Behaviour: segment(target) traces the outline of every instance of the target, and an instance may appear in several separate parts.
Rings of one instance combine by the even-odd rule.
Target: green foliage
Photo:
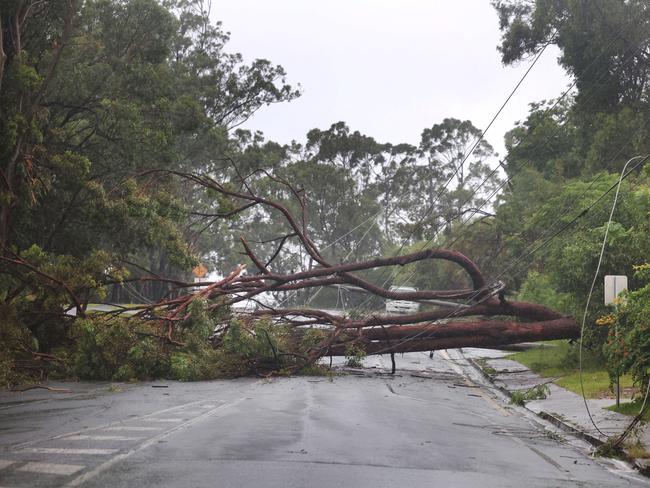
[[[218,323],[225,318],[227,311],[220,310],[216,313],[209,310],[207,301],[200,299],[194,299],[188,308],[189,312],[189,318],[183,323],[184,335],[188,348],[193,349],[201,347],[209,338],[213,333]]]
[[[516,405],[523,406],[529,401],[546,399],[550,393],[550,387],[546,384],[540,384],[526,390],[515,390],[510,393],[511,397],[511,403]]]
[[[511,248],[504,257],[513,253],[512,262],[505,261],[510,272],[504,277],[514,286],[519,286],[518,298],[545,304],[581,319],[598,261],[613,198],[613,191],[602,197],[618,181],[618,174],[599,173],[587,181],[573,180],[551,187],[540,186],[540,193],[528,185],[515,191],[497,211],[497,220]],[[606,329],[595,326],[595,320],[605,313],[602,285],[604,274],[632,274],[633,264],[643,260],[650,250],[650,242],[647,238],[648,185],[645,176],[639,175],[630,185],[626,182],[621,189],[621,195],[608,236],[604,257],[589,308],[583,341],[588,355],[599,356],[606,337]],[[525,198],[536,202],[541,198],[537,206],[525,208],[523,203]],[[518,214],[521,225],[511,226]],[[582,212],[592,206],[588,213]]]
[[[207,346],[198,351],[192,353],[184,352],[175,352],[171,354],[170,373],[170,378],[182,381],[189,381],[206,380],[226,376],[224,373],[219,370],[219,356],[217,352]]]
[[[644,264],[636,268],[635,279],[643,285],[626,295],[618,305],[612,321],[608,328],[608,337],[604,348],[607,359],[607,364],[613,381],[617,374],[630,372],[636,385],[644,395],[650,379],[650,265]]]
[[[110,380],[125,381],[133,379],[148,379],[164,376],[168,369],[168,354],[160,340],[146,335],[155,335],[155,328],[143,321],[117,317],[95,317],[76,320],[71,330],[71,337],[75,343],[71,357],[71,372],[82,379]]]
[[[640,46],[647,46],[647,23],[650,17],[645,0],[620,1],[616,0],[560,0],[556,1],[492,0],[497,11],[503,36],[499,48],[504,64],[512,64],[535,53],[549,41],[555,44],[561,49],[560,64],[576,79],[579,92],[578,103],[582,108],[592,111],[607,111],[621,104],[633,104],[647,96],[647,78],[648,60]]]
[[[367,356],[365,350],[358,345],[353,343],[347,345],[345,353],[346,363],[347,366],[357,368],[362,367],[363,363],[363,359]]]
[[[7,387],[22,382],[26,376],[17,366],[17,362],[27,359],[30,357],[25,350],[38,349],[38,343],[30,332],[30,331],[19,322],[15,310],[5,306],[0,305],[0,387]]]
[[[31,267],[14,264],[0,268],[0,297],[5,308],[38,344],[34,349],[43,353],[74,348],[74,374],[90,378],[139,378],[169,374],[169,350],[157,358],[161,340],[137,337],[143,323],[125,324],[120,318],[112,327],[95,317],[81,321],[69,330],[72,318],[64,313],[78,300],[82,308],[90,301],[128,301],[159,298],[171,291],[168,284],[150,282],[120,283],[132,272],[140,273],[143,268],[160,275],[185,279],[200,255],[214,254],[213,240],[202,241],[196,232],[205,222],[188,222],[188,207],[212,209],[212,205],[174,179],[146,172],[151,170],[214,171],[227,180],[235,171],[221,171],[220,162],[240,148],[228,131],[263,106],[296,98],[300,92],[286,82],[284,68],[261,59],[246,65],[240,55],[226,52],[229,36],[219,23],[212,23],[200,0],[136,1],[91,0],[77,3],[78,8],[70,11],[67,0],[54,0],[18,10],[19,2],[2,2],[0,28],[11,43],[3,45],[7,57],[0,81],[0,243],[12,252],[1,251],[3,256],[28,263]],[[201,344],[207,342],[209,321],[197,326],[196,312],[187,327],[188,358],[200,362],[210,355]],[[223,210],[237,203],[221,201]],[[65,44],[60,57],[56,56],[59,45]]]
[[[617,446],[616,443],[617,437],[612,437],[605,442],[601,445],[595,450],[595,454],[602,457],[613,458],[622,458],[621,453],[622,454],[620,446]]]
[[[285,353],[291,350],[289,329],[285,326],[274,324],[268,321],[259,321],[252,323],[248,323],[235,319],[230,322],[227,332],[223,336],[219,350],[222,355],[222,360],[230,375],[241,375],[253,373],[259,374],[273,370],[279,370],[296,365],[296,357]]]
[[[319,364],[310,364],[298,370],[297,374],[304,376],[323,376],[327,377],[331,381],[333,382],[334,374],[327,366]]]
[[[566,292],[557,292],[549,276],[540,273],[536,271],[530,271],[527,276],[520,289],[517,296],[518,300],[541,304],[553,309],[559,311],[569,314],[576,310],[576,306],[572,301],[573,298],[571,294]]]
[[[245,64],[241,55],[227,52],[229,34],[210,20],[201,0],[87,0],[70,12],[66,0],[42,2],[17,23],[15,4],[4,1],[0,21],[6,42],[7,59],[0,86],[0,240],[4,261],[0,274],[0,299],[12,352],[0,358],[0,372],[15,364],[18,345],[45,353],[63,350],[78,377],[123,379],[165,376],[186,380],[300,366],[300,359],[285,351],[305,352],[320,342],[320,332],[306,333],[299,344],[290,344],[288,331],[269,322],[249,323],[214,314],[207,303],[197,300],[189,308],[189,319],[173,330],[183,346],[166,343],[157,327],[144,321],[90,317],[74,321],[65,312],[93,301],[137,302],[167,296],[172,287],[165,283],[124,281],[145,269],[158,275],[186,280],[199,260],[225,271],[241,261],[236,237],[248,235],[262,261],[271,257],[288,226],[279,214],[260,209],[224,223],[209,216],[233,212],[242,202],[193,189],[159,170],[208,173],[227,188],[238,188],[240,175],[250,174],[249,188],[259,195],[277,200],[300,216],[304,204],[310,238],[331,262],[367,259],[383,254],[418,250],[424,245],[456,248],[475,260],[487,276],[505,280],[511,294],[578,316],[585,302],[604,232],[611,195],[586,214],[577,213],[598,200],[615,181],[622,164],[633,155],[648,153],[648,60],[639,47],[647,46],[648,11],[643,1],[494,0],[503,34],[500,50],[505,64],[518,62],[552,40],[561,50],[560,62],[577,81],[576,96],[531,104],[530,114],[506,136],[507,157],[502,164],[509,179],[497,202],[486,200],[502,183],[490,163],[494,151],[471,122],[449,117],[424,129],[418,145],[380,142],[340,122],[308,132],[306,144],[279,145],[257,133],[235,128],[265,105],[294,99],[300,92],[287,83],[284,68],[262,59]],[[650,196],[648,169],[627,179],[609,236],[601,274],[627,274],[650,253],[647,236]],[[466,275],[453,264],[424,262],[406,266],[394,283],[408,281],[422,290],[469,287]],[[603,312],[601,287],[593,295],[584,342],[594,356],[600,352],[607,328],[591,326]],[[305,260],[291,239],[271,266],[280,273],[305,267]],[[645,312],[633,291],[631,308],[622,310],[619,319],[627,327]],[[217,350],[209,342],[216,325],[229,324]],[[55,47],[70,19],[72,29],[59,59]],[[364,276],[379,283],[386,279],[380,272],[368,271]],[[640,379],[642,367],[640,351],[632,367]],[[282,178],[300,190],[300,203]],[[573,365],[575,348],[568,349],[565,360]],[[350,359],[359,362],[359,351],[350,350]],[[631,285],[644,287],[640,274]],[[639,330],[638,346],[645,347]]]
[[[635,400],[628,402],[621,402],[618,408],[615,404],[605,409],[616,412],[633,417],[639,415],[640,412],[643,405],[643,397],[639,395]],[[650,421],[650,408],[646,408],[642,416],[642,420],[646,422]]]
[[[600,355],[596,354],[585,348],[583,350],[582,380],[579,369],[578,352],[578,342],[571,343],[559,340],[544,343],[537,347],[510,355],[509,358],[526,366],[536,373],[546,378],[552,379],[555,383],[564,388],[580,395],[584,392],[587,398],[595,398],[612,397],[612,392],[610,378]],[[626,388],[632,387],[632,380],[629,375],[621,376],[621,387]]]
[[[250,363],[265,354],[271,354],[265,346],[268,342],[261,343],[241,332],[238,324],[234,324],[235,333],[224,337],[227,347],[215,349],[209,340],[216,324],[227,318],[225,311],[212,312],[208,310],[206,303],[196,299],[189,307],[189,317],[176,332],[178,344],[170,343],[157,321],[96,314],[75,321],[71,329],[71,342],[68,373],[83,379],[125,381],[139,379],[169,378],[184,381],[192,381],[234,376],[249,373]],[[275,331],[270,336],[270,340],[280,343],[281,335]]]
[[[310,328],[305,330],[301,340],[300,348],[304,351],[309,351],[314,348],[320,345],[329,335],[330,331],[321,329],[316,329]]]

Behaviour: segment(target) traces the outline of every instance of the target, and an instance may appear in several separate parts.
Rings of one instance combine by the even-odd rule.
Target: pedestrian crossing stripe
[[[184,420],[181,418],[144,418],[143,421],[150,422],[172,423],[176,423],[181,422]]]
[[[64,440],[75,440],[73,441],[82,440],[107,441],[135,441],[142,440],[144,437],[133,437],[110,435],[73,435],[62,438]]]
[[[16,469],[22,471],[34,473],[61,475],[71,475],[83,470],[86,466],[77,465],[34,462],[29,462],[24,465]]]
[[[86,455],[106,455],[115,453],[119,451],[118,449],[78,449],[58,448],[54,448],[36,447],[34,448],[26,448],[22,449],[22,452],[50,454]]]

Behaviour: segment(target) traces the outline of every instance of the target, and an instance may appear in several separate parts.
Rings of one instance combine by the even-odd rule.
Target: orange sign
[[[208,270],[203,264],[199,264],[199,265],[194,268],[193,268],[192,272],[196,278],[202,278],[207,274]]]

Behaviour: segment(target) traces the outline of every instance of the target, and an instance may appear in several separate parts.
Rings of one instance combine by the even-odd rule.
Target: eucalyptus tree
[[[512,64],[536,53],[546,43],[556,44],[561,52],[559,63],[576,79],[578,91],[576,102],[582,111],[616,111],[620,105],[634,104],[648,101],[650,65],[650,38],[647,31],[650,26],[650,14],[646,0],[592,0],[588,2],[577,0],[548,1],[544,0],[494,0],[493,4],[499,16],[500,28],[503,34],[499,50],[504,64]]]
[[[90,298],[102,298],[101,283],[122,280],[135,265],[159,274],[185,274],[207,250],[189,238],[196,232],[188,218],[189,207],[203,204],[176,181],[153,180],[146,172],[162,169],[216,171],[237,146],[229,131],[266,104],[292,100],[299,92],[284,81],[284,69],[262,59],[246,64],[239,55],[227,53],[228,36],[219,24],[211,24],[201,1],[158,2],[153,0],[26,1],[0,3],[0,80],[0,150],[2,162],[0,233],[3,262],[0,287],[6,317],[15,316],[34,331],[67,322],[61,311],[75,301],[80,314]],[[131,300],[142,301],[141,292],[158,295],[166,290],[139,284]],[[77,289],[94,289],[100,295],[71,297]],[[69,294],[59,285],[66,282]]]
[[[432,239],[443,231],[450,232],[452,223],[477,214],[481,216],[489,213],[491,206],[486,201],[499,186],[499,172],[489,164],[494,154],[492,147],[482,136],[481,131],[470,122],[452,118],[445,118],[442,122],[423,130],[418,148],[418,160],[413,168],[414,174],[411,191],[406,194],[403,203],[408,214],[408,233],[415,237]]]

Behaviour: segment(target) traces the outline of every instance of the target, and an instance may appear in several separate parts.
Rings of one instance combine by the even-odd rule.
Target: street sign
[[[626,275],[606,275],[604,279],[604,293],[605,305],[615,305],[617,297],[624,291],[626,291],[628,287],[628,280]]]

